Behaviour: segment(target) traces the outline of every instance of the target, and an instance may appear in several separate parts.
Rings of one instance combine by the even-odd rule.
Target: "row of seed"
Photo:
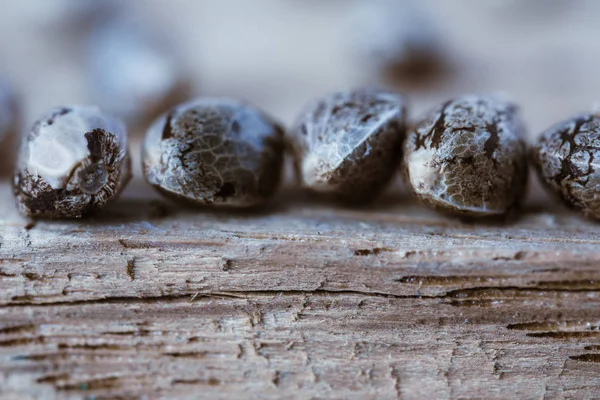
[[[200,205],[224,207],[252,207],[266,203],[279,188],[286,149],[291,154],[298,183],[308,190],[349,203],[367,202],[381,193],[392,179],[400,164],[407,184],[417,197],[426,204],[452,215],[475,217],[501,216],[518,206],[524,196],[528,174],[528,153],[523,124],[514,105],[496,98],[467,95],[445,102],[423,118],[407,134],[405,101],[399,94],[380,90],[360,89],[335,94],[313,101],[304,111],[287,135],[276,121],[250,104],[230,99],[202,98],[179,105],[157,119],[148,130],[143,145],[143,172],[147,181],[166,196]],[[23,140],[14,176],[14,190],[19,210],[27,216],[42,218],[78,218],[102,208],[121,192],[131,177],[131,163],[124,124],[95,107],[74,106],[54,109],[37,121]],[[600,217],[600,179],[596,170],[600,149],[600,118],[587,114],[556,125],[542,135],[537,145],[530,148],[531,159],[545,185],[569,204],[594,217]]]

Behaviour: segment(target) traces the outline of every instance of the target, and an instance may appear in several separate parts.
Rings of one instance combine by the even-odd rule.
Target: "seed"
[[[107,202],[117,197],[131,177],[130,169],[131,165],[127,149],[127,137],[125,128],[121,122],[102,113],[99,108],[87,106],[73,106],[54,109],[36,122],[30,132],[23,138],[14,177],[14,192],[19,210],[26,216],[44,218],[79,218],[104,207]]]
[[[405,134],[405,101],[399,94],[371,89],[357,89],[359,90],[341,92],[313,101],[302,114],[290,134],[290,146],[294,160],[296,175],[301,186],[315,192],[330,196],[342,201],[352,203],[366,202],[380,194],[393,177],[400,159],[401,143]]]
[[[409,134],[404,146],[404,156],[403,169],[407,184],[420,200],[439,210],[459,216],[478,217],[501,216],[517,205],[524,195],[527,181],[527,167],[526,146],[523,138],[525,131],[515,105],[490,97],[467,95],[448,101],[427,115]]]
[[[357,4],[352,32],[349,36],[358,56],[378,69],[385,71],[403,73],[415,75],[420,73],[432,71],[444,61],[443,46],[435,25],[427,15],[416,2],[391,0],[370,0]]]
[[[136,20],[123,16],[114,18],[105,23],[99,24],[91,31],[88,41],[87,78],[95,101],[105,110],[124,119],[129,123],[137,125],[145,125],[163,112],[187,98],[189,87],[185,74],[181,69],[179,60],[169,43],[165,43],[164,38]]]
[[[259,205],[269,199],[275,192],[279,185],[283,161],[284,146],[283,131],[279,125],[261,111],[249,104],[234,100],[213,98],[203,98],[179,105],[155,121],[147,132],[143,147],[143,167],[146,180],[165,195],[200,205],[246,207]]]
[[[572,118],[554,125],[542,134],[536,144],[530,151],[531,159],[540,180],[549,192],[571,207],[580,210],[587,216],[591,218],[600,219],[600,168],[597,162],[600,158],[600,116],[588,113]]]
[[[0,175],[9,174],[13,167],[18,132],[19,118],[19,113],[16,95],[11,86],[5,82],[0,82],[0,171]]]

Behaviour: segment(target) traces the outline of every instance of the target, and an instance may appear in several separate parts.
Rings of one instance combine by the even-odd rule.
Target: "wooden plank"
[[[600,228],[570,213],[533,202],[520,219],[502,225],[465,224],[433,214],[396,191],[367,209],[345,209],[313,202],[292,191],[284,191],[271,212],[230,214],[178,208],[159,199],[137,180],[121,201],[114,204],[105,217],[77,222],[39,222],[33,225],[15,214],[8,184],[1,185],[0,308],[0,398],[136,398],[141,395],[192,398],[200,394],[214,398],[254,397],[277,398],[292,394],[300,398],[508,398],[593,398],[600,388]]]
[[[521,218],[505,224],[467,224],[435,215],[396,190],[366,209],[343,209],[309,200],[294,191],[284,191],[272,211],[259,214],[233,214],[181,209],[157,197],[138,179],[102,218],[77,222],[28,222],[15,214],[8,184],[0,182],[0,399],[18,399],[209,398],[336,398],[343,399],[492,398],[507,399],[597,398],[600,387],[600,226],[556,207],[546,196],[534,195]],[[386,82],[410,97],[410,118],[459,93],[504,91],[521,106],[531,139],[557,121],[588,109],[599,95],[597,36],[598,25],[594,13],[600,2],[501,2],[428,0],[420,2],[440,33],[451,65],[447,73],[422,79],[379,76],[353,49],[355,1],[131,1],[132,10],[148,16],[180,52],[199,94],[246,98],[290,125],[307,100],[339,88]],[[20,1],[3,8],[0,18],[0,43],[6,62],[2,70],[23,95],[24,126],[30,126],[39,115],[57,104],[94,102],[80,78],[85,75],[85,55],[80,52],[83,35],[36,24],[38,2]],[[132,130],[132,137],[140,137],[144,128]],[[139,166],[138,151],[134,151],[134,165]]]

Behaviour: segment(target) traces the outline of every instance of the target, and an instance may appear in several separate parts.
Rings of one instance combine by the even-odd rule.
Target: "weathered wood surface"
[[[341,399],[492,398],[600,398],[600,227],[555,207],[543,195],[530,202],[523,218],[506,225],[468,225],[440,217],[395,194],[365,210],[345,210],[300,199],[291,192],[273,213],[232,215],[180,210],[157,199],[138,179],[104,219],[74,223],[59,222],[31,224],[15,215],[7,184],[0,184],[0,399],[160,398],[337,398]],[[129,2],[137,11],[149,13],[180,50],[200,94],[247,98],[289,124],[309,99],[340,88],[382,81],[352,53],[351,1],[211,0],[140,0]],[[458,93],[503,90],[521,105],[532,138],[558,120],[588,109],[600,92],[597,12],[600,8],[597,0],[539,1],[419,0],[438,26],[453,64],[448,73],[432,80],[388,82],[409,96],[412,117]],[[0,47],[3,51],[3,70],[23,94],[26,126],[53,105],[92,102],[83,80],[84,56],[80,45],[67,39],[81,36],[35,26],[32,10],[39,10],[40,0],[6,1],[0,15]]]
[[[596,398],[600,391],[600,226],[541,202],[531,202],[522,218],[505,225],[470,225],[437,216],[398,194],[390,194],[368,209],[342,209],[304,200],[295,193],[284,193],[271,214],[216,214],[208,211],[182,210],[159,199],[137,180],[105,218],[94,221],[29,223],[15,214],[7,184],[1,185],[0,306],[0,398],[137,398],[141,396],[179,398],[384,398]]]

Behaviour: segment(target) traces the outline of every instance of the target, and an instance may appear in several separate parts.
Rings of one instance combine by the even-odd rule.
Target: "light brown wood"
[[[600,227],[568,213],[533,201],[522,218],[505,225],[470,225],[437,216],[394,191],[368,209],[341,209],[308,201],[290,190],[281,195],[270,214],[217,214],[206,211],[182,210],[157,198],[138,180],[122,201],[115,203],[104,217],[93,221],[29,223],[15,214],[7,185],[1,185],[2,240],[0,252],[0,398],[136,398],[141,395],[187,398],[277,398],[294,396],[300,398],[595,398],[600,384]]]
[[[600,397],[600,226],[569,213],[538,193],[528,200],[523,217],[503,225],[462,223],[436,215],[395,190],[367,209],[344,209],[310,200],[289,189],[280,195],[273,211],[260,214],[232,214],[180,209],[155,195],[139,178],[140,173],[122,197],[104,216],[89,221],[31,223],[15,214],[8,183],[0,182],[0,399],[43,399],[234,398],[397,399],[448,398],[591,399]],[[307,100],[333,90],[377,82],[390,84],[409,96],[411,118],[458,93],[504,91],[521,106],[532,138],[558,120],[588,109],[599,98],[598,1],[497,0],[418,0],[439,30],[451,63],[446,73],[423,80],[385,79],[352,51],[354,1],[230,0],[139,0],[127,2],[135,11],[150,17],[179,51],[199,94],[246,98],[290,125]],[[24,97],[25,127],[55,105],[93,102],[85,84],[82,34],[36,23],[51,0],[21,0],[3,4],[0,20],[1,73],[14,83]],[[139,170],[138,150],[133,161]]]

